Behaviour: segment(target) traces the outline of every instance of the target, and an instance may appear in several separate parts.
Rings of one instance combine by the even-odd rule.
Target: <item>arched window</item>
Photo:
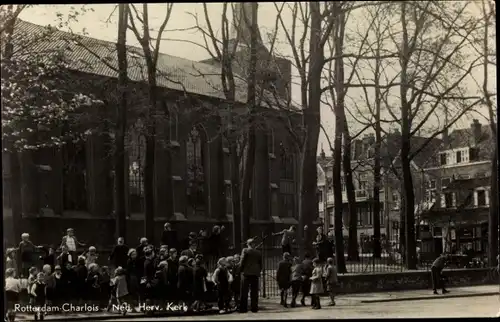
[[[198,128],[194,127],[189,134],[186,144],[187,181],[187,194],[189,206],[195,211],[204,205],[204,183],[205,179],[204,170],[204,166],[203,143],[202,134]]]
[[[140,213],[144,212],[144,177],[143,173],[145,157],[145,139],[143,135],[144,128],[142,120],[138,119],[127,134],[128,156],[129,160],[128,164],[129,180],[129,193],[130,213]]]

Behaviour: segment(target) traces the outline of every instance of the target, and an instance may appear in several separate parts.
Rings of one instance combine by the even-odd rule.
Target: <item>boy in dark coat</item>
[[[231,284],[231,290],[234,298],[235,306],[235,310],[239,310],[240,297],[241,287],[241,276],[240,259],[240,255],[236,253],[233,257],[233,262],[232,266],[231,273],[233,277],[233,281]]]
[[[312,262],[311,257],[307,252],[304,257],[304,259],[301,265],[301,273],[303,278],[302,287],[302,296],[301,303],[304,307],[305,305],[305,298],[310,295],[310,291],[311,283],[310,278],[311,278],[314,267],[313,266],[313,260]]]
[[[113,262],[115,268],[120,267],[126,267],[128,259],[128,252],[129,248],[124,242],[124,238],[120,236],[117,240],[117,244],[113,249],[109,257],[109,260]]]
[[[179,268],[179,262],[177,257],[177,253],[176,249],[172,248],[169,252],[169,257],[167,260],[168,265],[167,270],[168,287],[167,298],[169,300],[178,300],[175,296],[177,290],[178,276],[177,276]]]
[[[97,305],[100,301],[101,296],[100,289],[100,281],[101,277],[99,271],[99,267],[96,263],[89,265],[88,271],[88,275],[86,281],[87,288],[88,292],[88,298],[91,303]]]
[[[277,271],[277,275],[276,277],[280,291],[280,296],[281,298],[280,305],[287,307],[287,299],[288,289],[290,288],[291,270],[292,265],[290,261],[291,257],[289,253],[285,252],[283,255],[283,260],[279,262]]]
[[[155,283],[154,284],[156,271],[154,253],[151,249],[146,249],[144,254],[145,256],[144,263],[143,276],[141,281],[143,292],[144,299],[147,301],[153,300],[153,294]]]
[[[193,269],[188,265],[188,258],[182,255],[179,259],[178,279],[177,284],[178,298],[186,304],[191,309],[192,296],[194,277]]]
[[[78,259],[78,263],[75,268],[75,281],[74,286],[76,298],[80,304],[84,300],[88,300],[86,281],[88,274],[88,270],[85,263],[85,259],[82,255]]]
[[[206,278],[208,273],[203,264],[203,255],[197,255],[195,260],[194,275],[194,288],[193,286],[194,292],[194,301],[193,307],[195,311],[199,311],[205,307]]]

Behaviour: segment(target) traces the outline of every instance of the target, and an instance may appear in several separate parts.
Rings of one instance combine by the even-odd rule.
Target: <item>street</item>
[[[333,307],[323,306],[322,310],[313,310],[309,307],[300,307],[293,309],[284,309],[278,306],[273,306],[269,305],[268,309],[262,311],[256,314],[252,313],[242,314],[235,313],[221,316],[217,314],[213,315],[159,318],[137,318],[129,319],[134,321],[165,320],[217,320],[221,318],[231,320],[241,320],[249,318],[253,319],[264,320],[303,319],[325,319],[340,318],[344,319],[357,318],[436,318],[463,317],[495,317],[498,312],[500,305],[500,299],[498,295],[493,296],[437,299],[435,300],[428,300],[406,301],[386,303],[356,303],[344,300],[340,298],[337,306]],[[107,321],[125,321],[124,318]],[[327,304],[326,298],[322,300]]]

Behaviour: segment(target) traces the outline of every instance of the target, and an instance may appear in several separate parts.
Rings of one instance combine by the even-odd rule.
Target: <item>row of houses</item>
[[[490,125],[481,123],[474,118],[469,128],[457,129],[429,141],[428,145],[413,158],[412,163],[415,198],[415,212],[417,231],[417,238],[422,252],[439,253],[445,250],[455,252],[467,247],[479,252],[486,252],[488,243],[488,218],[490,199],[491,164],[494,142]],[[373,224],[373,147],[375,139],[373,134],[368,134],[361,138],[353,141],[351,155],[358,221],[358,240],[374,235]],[[380,189],[380,219],[382,236],[394,242],[398,242],[400,221],[401,193],[400,182],[389,165],[397,163],[398,147],[401,138],[399,132],[392,132],[383,137],[381,148],[382,180],[383,185]],[[334,202],[332,180],[333,160],[322,151],[317,163],[320,218],[326,223],[333,223],[333,208]],[[419,150],[423,143],[429,140],[425,137],[412,137],[412,153]],[[344,224],[348,221],[346,188],[342,181],[342,202],[344,206]],[[348,231],[345,224],[343,231],[347,237]]]

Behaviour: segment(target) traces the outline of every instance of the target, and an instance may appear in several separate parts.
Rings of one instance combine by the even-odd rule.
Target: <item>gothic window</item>
[[[169,123],[169,135],[170,141],[174,141],[177,142],[178,140],[178,131],[179,133],[178,124],[178,116],[177,109],[175,105],[173,106],[170,104],[168,104],[169,115],[168,119]]]
[[[145,139],[142,134],[143,126],[142,121],[138,120],[134,125],[128,135],[127,141],[128,143],[128,156],[129,160],[128,164],[129,184],[129,203],[131,213],[140,213],[144,212],[144,177],[143,173],[145,156]]]
[[[63,185],[64,189],[63,202],[63,206],[64,210],[75,210],[84,211],[88,210],[87,203],[87,180],[86,173],[87,169],[86,154],[86,142],[81,140],[69,140],[62,146],[63,162]]]
[[[195,126],[189,134],[186,145],[187,179],[187,194],[189,206],[195,211],[204,205],[204,169],[203,142],[200,131]]]
[[[281,166],[280,168],[281,174],[280,176],[282,180],[293,180],[294,178],[294,163],[293,154],[284,147],[283,144],[280,144],[280,154]]]

